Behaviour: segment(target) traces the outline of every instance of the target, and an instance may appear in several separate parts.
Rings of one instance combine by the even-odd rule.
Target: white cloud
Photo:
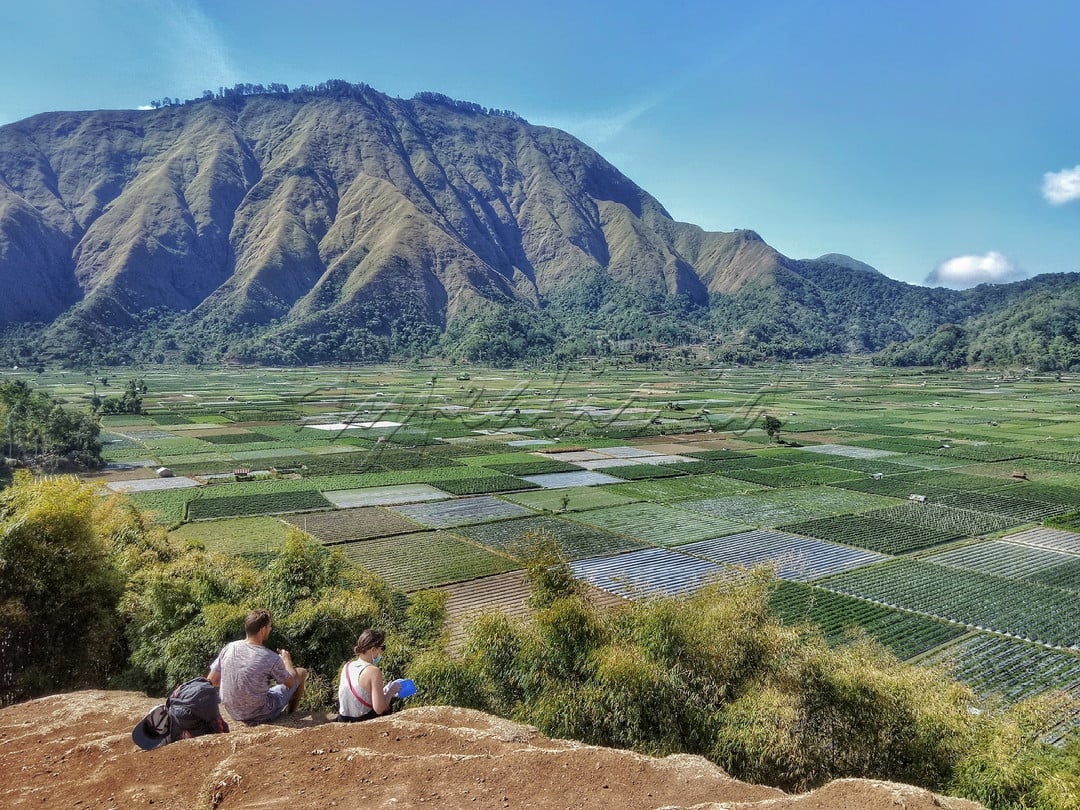
[[[1080,199],[1080,164],[1070,169],[1064,169],[1058,172],[1048,172],[1044,174],[1043,180],[1042,193],[1045,199],[1052,204],[1057,205]]]
[[[925,284],[950,287],[961,289],[976,286],[983,283],[1003,283],[1018,280],[1025,277],[1024,273],[1004,255],[994,250],[982,255],[964,255],[955,257],[941,263],[926,279]]]

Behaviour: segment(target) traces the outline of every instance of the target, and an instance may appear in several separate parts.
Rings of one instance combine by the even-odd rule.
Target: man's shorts
[[[274,708],[265,715],[244,721],[249,725],[254,725],[272,722],[280,716],[299,687],[300,679],[296,678],[296,683],[291,688],[279,683],[269,689],[268,694],[274,702]]]

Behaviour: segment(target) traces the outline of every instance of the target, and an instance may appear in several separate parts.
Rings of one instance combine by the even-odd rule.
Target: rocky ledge
[[[135,693],[86,691],[34,700],[0,710],[0,794],[1,807],[130,808],[310,808],[349,807],[536,808],[540,810],[611,807],[622,810],[754,808],[812,810],[882,810],[942,808],[976,810],[980,805],[903,785],[866,780],[836,780],[809,794],[787,795],[773,788],[742,783],[701,757],[682,755],[655,758],[625,751],[545,738],[534,728],[470,710],[445,707],[420,707],[358,725],[330,724],[324,714],[297,714],[278,724],[250,727],[235,724],[233,732],[174,743],[145,753],[131,742],[130,729],[158,701]]]

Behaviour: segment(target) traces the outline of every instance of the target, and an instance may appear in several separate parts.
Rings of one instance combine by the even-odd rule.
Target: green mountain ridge
[[[747,359],[808,356],[824,352],[873,351],[1015,303],[1022,293],[995,294],[922,288],[896,282],[852,258],[834,253],[812,260],[787,259],[752,231],[712,232],[673,220],[663,206],[590,148],[563,131],[529,124],[517,116],[430,94],[402,101],[361,85],[332,82],[302,91],[231,94],[148,110],[46,113],[0,128],[0,280],[8,294],[0,300],[0,320],[17,359],[180,356],[184,359],[234,358],[271,362],[363,361],[407,356],[434,350],[453,356],[506,360],[594,352],[623,339],[666,344],[705,343],[716,356]],[[1076,278],[1063,276],[1054,284],[1075,286]]]

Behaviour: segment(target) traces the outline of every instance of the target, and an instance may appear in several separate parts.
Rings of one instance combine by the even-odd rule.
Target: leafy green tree
[[[763,428],[771,441],[778,440],[779,434],[783,424],[780,418],[767,414],[763,416]]]
[[[99,438],[100,427],[88,414],[64,409],[43,391],[34,391],[25,381],[17,380],[0,384],[0,426],[6,433],[0,440],[4,442],[7,456],[17,458],[31,458],[41,466],[52,467],[67,459],[88,466],[97,466],[100,462],[101,444]]]
[[[71,478],[34,479],[20,470],[11,486],[0,495],[0,679],[0,704],[54,691],[100,685],[116,670],[120,630],[117,608],[123,589],[123,576],[113,555],[115,538],[140,530],[138,519],[112,501],[101,499],[91,488]]]

